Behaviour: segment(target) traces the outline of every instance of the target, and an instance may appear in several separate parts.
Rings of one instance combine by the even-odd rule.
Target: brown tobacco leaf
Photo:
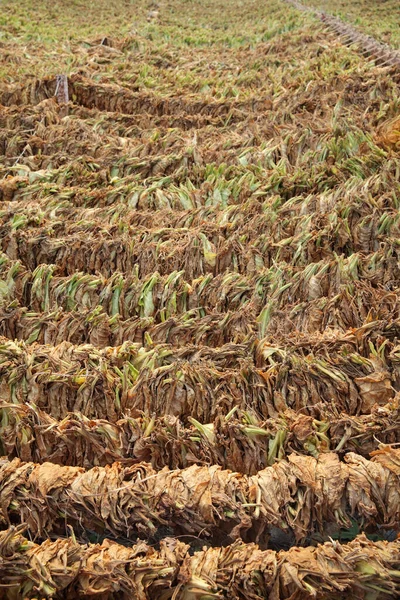
[[[38,490],[43,496],[53,493],[57,490],[70,486],[79,473],[85,472],[83,468],[78,467],[74,467],[67,469],[60,469],[59,466],[52,463],[47,462],[37,466],[37,468],[33,470],[29,478],[29,483],[33,488]]]
[[[144,588],[141,584],[141,573],[144,569],[138,569],[136,581],[131,577],[129,573],[135,570],[135,563],[141,563],[143,567],[146,565],[146,558],[151,561],[152,550],[145,544],[139,544],[134,547],[134,551],[130,548],[111,543],[106,540],[101,546],[90,546],[86,555],[86,559],[83,565],[83,572],[79,579],[79,592],[83,594],[96,595],[119,592],[123,592],[127,593],[132,592],[134,587]],[[138,597],[142,597],[139,592]]]
[[[377,134],[377,139],[378,143],[388,148],[396,150],[400,150],[400,116],[398,115],[384,122],[378,127]]]
[[[345,460],[349,468],[349,483],[348,487],[349,493],[349,501],[350,507],[353,513],[359,512],[368,519],[374,518],[377,514],[378,510],[377,504],[374,502],[373,497],[378,498],[379,505],[385,511],[385,503],[382,495],[385,491],[387,474],[381,466],[365,460],[352,452],[345,456]]]
[[[37,585],[38,591],[45,595],[49,595],[49,591],[53,589],[55,593],[63,590],[69,586],[76,578],[79,573],[82,566],[79,550],[71,538],[67,540],[63,539],[59,539],[54,542],[47,540],[34,549],[36,550],[31,556],[31,564],[37,568],[40,579],[39,585]]]
[[[314,434],[313,421],[313,417],[304,415],[299,415],[293,423],[291,429],[298,440],[302,441],[306,440],[309,436]]]
[[[400,520],[399,481],[399,471],[398,467],[400,451],[393,449],[389,449],[376,455],[369,461],[353,453],[349,453],[344,457],[349,469],[348,497],[350,506],[353,512],[361,515],[368,519],[376,515],[381,511],[384,516],[385,525],[398,527]]]
[[[1,517],[5,522],[9,523],[8,508],[14,496],[14,490],[20,486],[25,484],[29,475],[32,471],[32,464],[30,463],[21,464],[20,459],[14,459],[13,461],[1,460],[0,467],[0,481],[2,482],[0,495]]]
[[[355,378],[354,380],[360,390],[360,395],[362,399],[361,410],[364,414],[372,411],[372,409],[375,404],[383,406],[388,403],[393,396],[394,393],[391,384],[390,374],[385,371],[373,373],[364,377]]]
[[[372,460],[377,463],[392,471],[395,475],[400,476],[400,459],[399,454],[394,451],[390,446],[384,446],[379,449],[371,453]]]
[[[312,495],[308,495],[304,492],[304,502],[308,501],[309,523],[312,524],[316,520],[319,524],[320,528],[324,528],[324,523],[330,522],[334,522],[338,515],[344,515],[346,509],[345,504],[347,471],[343,464],[339,460],[338,455],[331,453],[327,453],[321,455],[318,461],[307,461],[298,460],[299,456],[293,455],[289,455],[289,462],[296,466],[300,473],[298,479],[310,489],[313,491]],[[293,527],[297,526],[295,520]],[[346,524],[350,525],[349,519]]]
[[[0,201],[8,202],[12,200],[14,195],[18,189],[20,183],[24,182],[24,178],[20,176],[9,176],[0,181]]]

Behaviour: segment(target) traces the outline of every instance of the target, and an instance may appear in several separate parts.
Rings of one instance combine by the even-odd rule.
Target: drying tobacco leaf
[[[78,467],[65,467],[49,463],[23,463],[18,459],[2,461],[0,473],[0,494],[1,518],[4,524],[19,520],[28,524],[32,535],[43,537],[54,531],[60,533],[67,522],[80,534],[91,530],[132,539],[157,535],[166,527],[178,534],[200,535],[220,542],[240,538],[267,544],[272,526],[287,532],[303,543],[314,532],[326,532],[351,527],[351,518],[357,519],[366,526],[399,527],[399,480],[391,465],[399,462],[399,450],[386,447],[384,465],[380,453],[369,460],[351,452],[345,455],[345,462],[340,462],[337,453],[323,453],[319,457],[291,455],[250,477],[215,466],[193,466],[183,469],[155,471],[150,465],[143,463],[128,467],[120,463],[84,470]]]
[[[126,465],[149,461],[157,471],[168,465],[169,469],[185,468],[193,464],[217,464],[224,468],[251,475],[292,453],[309,454],[317,458],[319,454],[334,450],[341,453],[351,450],[367,457],[376,448],[378,443],[394,444],[400,441],[398,399],[386,407],[376,406],[371,414],[357,416],[326,414],[323,421],[287,410],[276,418],[261,420],[252,412],[234,410],[233,414],[218,417],[211,423],[203,424],[190,417],[187,424],[176,417],[152,417],[124,418],[112,423],[103,419],[90,419],[79,413],[69,413],[61,420],[56,420],[33,404],[0,404],[0,435],[3,453],[10,458],[18,457],[25,461],[39,463],[48,461],[57,464],[89,468],[121,461]]]
[[[167,600],[327,598],[350,597],[377,600],[399,596],[399,543],[373,544],[361,536],[346,546],[335,543],[277,553],[270,551],[278,531],[291,544],[352,535],[354,531],[399,530],[398,392],[400,388],[399,213],[398,74],[393,53],[362,34],[364,23],[385,42],[399,9],[393,1],[345,3],[351,18],[360,17],[360,32],[326,15],[323,20],[346,41],[363,44],[365,57],[316,25],[313,15],[275,0],[265,3],[205,3],[174,0],[159,9],[144,2],[64,6],[55,25],[43,6],[5,0],[1,43],[0,124],[0,434],[3,455],[0,466],[0,519],[4,528],[25,521],[31,538],[47,540],[39,547],[11,528],[0,533],[0,596],[11,599],[93,596]],[[215,545],[196,553],[170,534],[194,536]],[[57,104],[57,73],[67,74],[69,105]],[[129,544],[78,545],[74,536],[83,541],[103,538],[105,534]]]
[[[106,540],[100,545],[80,545],[71,538],[45,542],[40,546],[24,538],[18,529],[11,528],[0,533],[0,590],[4,598],[11,599],[16,597],[37,598],[38,592],[42,598],[76,595],[112,600],[116,594],[141,600],[166,600],[173,597],[194,600],[213,598],[239,597],[245,600],[261,600],[267,596],[275,600],[293,599],[304,600],[314,597],[331,600],[343,594],[366,600],[372,597],[387,600],[396,596],[400,591],[399,570],[399,542],[372,542],[362,535],[345,545],[331,541],[314,548],[293,548],[287,551],[260,550],[257,545],[236,542],[230,546],[204,549],[193,554],[187,545],[175,539],[162,540],[158,552],[142,542],[130,547],[125,547]]]

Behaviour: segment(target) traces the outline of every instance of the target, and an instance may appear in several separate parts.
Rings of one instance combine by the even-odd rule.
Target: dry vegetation
[[[302,3],[306,5],[329,13],[342,18],[356,26],[361,30],[383,42],[389,43],[396,48],[400,48],[400,5],[398,0],[304,0]]]
[[[1,15],[0,170],[0,598],[78,598],[161,600],[361,599],[384,600],[400,596],[400,293],[400,73],[397,67],[378,67],[353,48],[345,47],[312,16],[278,0],[224,3],[216,1],[126,2],[7,2]],[[399,45],[394,2],[341,3],[340,16],[382,40]],[[56,102],[56,74],[67,74],[70,103],[65,106]],[[333,12],[332,3],[303,2]],[[386,19],[372,20],[383,9]]]

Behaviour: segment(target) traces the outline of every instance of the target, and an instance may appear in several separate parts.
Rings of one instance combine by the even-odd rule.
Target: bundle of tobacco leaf
[[[375,405],[384,406],[393,400],[399,374],[399,347],[392,343],[368,346],[368,358],[357,351],[356,336],[320,339],[315,348],[305,343],[297,348],[290,345],[274,345],[266,339],[256,344],[227,344],[218,348],[190,346],[177,348],[169,344],[154,344],[150,342],[147,346],[126,342],[120,346],[97,348],[89,344],[77,346],[65,341],[54,347],[2,339],[0,349],[1,398],[6,402],[21,403],[30,402],[47,411],[55,418],[63,418],[68,412],[83,412],[88,417],[116,420],[125,413],[135,417],[143,413],[178,416],[185,419],[191,416],[204,423],[230,412],[233,408],[250,409],[267,419],[273,417],[289,408],[323,420],[326,415],[348,412],[353,415],[370,414]]]
[[[366,256],[355,253],[348,258],[342,256],[311,263],[300,269],[284,262],[270,268],[252,272],[248,277],[234,271],[224,271],[216,275],[208,273],[191,280],[185,280],[184,271],[173,270],[162,277],[157,271],[142,278],[135,266],[129,276],[116,272],[109,278],[78,271],[72,275],[58,276],[56,264],[41,264],[32,272],[19,261],[12,261],[5,255],[0,256],[2,305],[6,305],[16,300],[37,312],[62,308],[66,310],[93,310],[100,305],[111,318],[119,314],[124,319],[135,317],[155,317],[159,323],[173,316],[178,317],[191,310],[201,310],[206,314],[213,311],[222,312],[251,307],[258,316],[262,331],[266,331],[272,316],[279,311],[290,309],[289,313],[297,321],[300,313],[310,305],[318,315],[308,315],[313,325],[317,317],[323,323],[325,309],[327,315],[334,312],[332,304],[338,301],[341,294],[356,294],[357,301],[350,311],[374,312],[379,317],[379,297],[386,291],[386,303],[396,301],[387,293],[393,290],[393,282],[399,276],[397,264],[397,251],[392,247],[386,251],[381,250]],[[342,313],[352,327],[354,320],[343,307]],[[369,288],[357,282],[371,279]],[[368,305],[368,295],[373,298],[373,306]],[[322,323],[317,323],[318,330]]]
[[[46,213],[41,211],[32,218],[24,204],[21,211],[14,210],[12,216],[4,210],[4,225],[0,227],[0,238],[3,250],[12,260],[19,260],[32,271],[42,264],[57,264],[59,275],[70,275],[82,271],[109,277],[116,271],[126,274],[136,267],[142,277],[157,271],[162,275],[182,270],[186,279],[194,279],[209,272],[217,275],[231,270],[246,275],[256,274],[259,270],[271,268],[278,262],[302,266],[322,260],[326,261],[342,254],[346,257],[359,252],[367,254],[376,252],[385,244],[389,250],[399,233],[398,215],[395,208],[369,206],[372,215],[358,205],[343,218],[343,200],[336,198],[325,200],[330,204],[331,214],[320,213],[317,224],[310,218],[321,200],[311,196],[305,200],[300,196],[282,204],[274,198],[266,200],[262,203],[250,202],[245,214],[239,218],[235,204],[224,210],[208,211],[217,223],[184,224],[176,223],[167,223],[160,227],[153,223],[150,216],[146,215],[143,224],[131,226],[122,219],[118,224],[80,219],[77,224],[48,218]],[[108,210],[109,220],[114,218],[113,212]],[[337,217],[332,225],[332,213]]]
[[[91,467],[102,466],[118,461],[126,465],[148,461],[156,471],[166,466],[171,469],[181,469],[196,464],[206,465],[217,464],[223,468],[252,475],[293,453],[318,457],[320,453],[333,451],[342,454],[351,450],[367,458],[380,444],[395,444],[400,442],[398,397],[395,402],[384,407],[376,406],[371,414],[356,416],[346,414],[334,415],[323,421],[287,410],[276,418],[262,420],[251,412],[233,409],[230,414],[219,416],[211,423],[202,424],[191,416],[186,424],[177,417],[127,417],[111,422],[101,419],[91,419],[80,413],[69,413],[61,420],[57,420],[33,404],[0,404],[0,426],[1,452],[11,459],[17,457],[24,461],[40,463],[48,461],[60,465]]]
[[[17,522],[26,523],[32,535],[42,537],[55,532],[60,534],[67,523],[73,526],[77,533],[88,530],[134,539],[138,536],[153,537],[164,527],[178,535],[183,534],[210,537],[215,543],[240,538],[267,544],[271,526],[292,533],[297,542],[304,542],[313,531],[325,534],[351,527],[351,516],[366,526],[398,528],[400,521],[399,450],[386,446],[374,453],[370,461],[352,452],[345,455],[343,463],[335,453],[320,454],[318,458],[291,454],[287,458],[250,476],[212,466],[193,466],[183,469],[156,471],[147,463],[128,466],[118,463],[85,471],[79,467],[64,467],[49,463],[23,463],[18,459],[1,461],[0,475],[1,519],[4,525]]]
[[[221,313],[210,313],[202,317],[199,310],[188,311],[182,318],[171,317],[160,323],[155,322],[154,317],[135,317],[125,320],[116,315],[110,318],[100,306],[88,311],[65,311],[61,309],[43,312],[34,312],[27,309],[12,305],[0,311],[0,335],[12,339],[23,340],[29,344],[34,342],[55,346],[66,340],[76,345],[89,343],[96,347],[119,346],[128,341],[141,344],[152,343],[169,343],[175,346],[190,344],[218,347],[230,342],[240,344],[255,340],[258,327],[255,314],[251,309]]]
[[[0,533],[0,592],[6,600],[17,597],[36,598],[38,593],[44,598],[82,596],[106,599],[135,597],[139,600],[166,600],[173,597],[185,600],[199,600],[206,597],[213,598],[239,597],[245,600],[260,600],[264,598],[306,600],[315,597],[331,600],[344,595],[367,600],[372,597],[383,600],[396,597],[400,591],[399,566],[399,542],[371,542],[363,535],[344,545],[331,541],[317,547],[297,548],[285,551],[260,550],[257,545],[237,542],[228,547],[204,548],[192,554],[188,545],[178,540],[169,538],[160,543],[160,549],[156,550],[143,542],[127,547],[106,540],[101,544],[78,544],[72,537],[36,544],[22,536],[19,528],[10,528]]]

